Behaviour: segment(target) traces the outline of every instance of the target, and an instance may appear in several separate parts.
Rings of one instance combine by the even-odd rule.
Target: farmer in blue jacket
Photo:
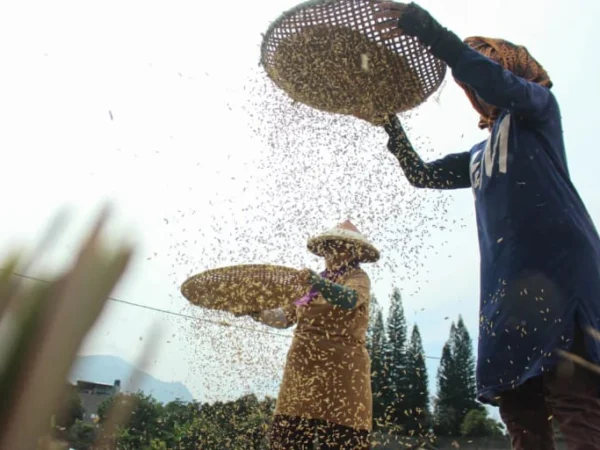
[[[388,148],[397,158],[409,182],[415,187],[439,189],[471,188],[474,194],[480,249],[480,320],[477,371],[479,401],[497,405],[511,437],[513,449],[554,450],[552,418],[556,419],[570,450],[600,449],[600,380],[594,372],[564,357],[565,350],[596,364],[600,363],[600,346],[592,331],[600,329],[600,238],[590,217],[570,178],[566,158],[559,106],[550,89],[552,84],[545,70],[524,48],[499,39],[472,37],[463,42],[453,33],[444,28],[426,11],[415,4],[381,3],[379,29],[389,36],[404,34],[416,37],[451,68],[454,77],[481,116],[480,127],[489,129],[490,137],[464,153],[452,154],[434,162],[424,163],[411,146],[397,117],[391,117],[385,128],[390,137]]]

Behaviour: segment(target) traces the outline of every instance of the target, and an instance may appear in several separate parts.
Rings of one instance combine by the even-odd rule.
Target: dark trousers
[[[370,433],[366,430],[358,430],[320,420],[275,415],[270,434],[270,450],[370,450],[369,438]]]
[[[553,420],[557,422],[569,450],[600,450],[600,377],[589,370],[566,360],[553,371],[528,381],[514,390],[503,393],[500,397],[500,413],[510,435],[513,450],[555,450]],[[572,352],[585,358],[586,353],[583,341],[583,334],[579,329],[576,334]]]

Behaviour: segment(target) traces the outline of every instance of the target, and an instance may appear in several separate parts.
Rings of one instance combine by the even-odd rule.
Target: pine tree
[[[439,436],[453,435],[457,420],[457,414],[454,408],[453,403],[455,395],[454,383],[456,382],[455,365],[449,340],[443,347],[437,375],[437,394],[434,407],[434,431]],[[451,327],[451,336],[455,330],[454,322]]]
[[[374,416],[379,423],[384,422],[386,409],[385,396],[386,379],[387,375],[385,363],[385,358],[384,354],[387,343],[383,317],[383,313],[380,309],[377,316],[377,327],[379,339],[378,353],[376,359],[376,363],[373,367],[375,387],[375,392],[377,392],[377,397],[374,401]]]
[[[385,393],[384,389],[385,381],[384,358],[384,351],[386,344],[386,340],[382,310],[373,295],[371,298],[369,324],[367,345],[371,361],[371,381],[373,397],[373,419],[374,427],[376,428],[384,423],[385,409]]]
[[[469,411],[474,410],[480,410],[484,407],[476,401],[475,358],[473,352],[473,344],[467,329],[461,316],[459,316],[452,344],[453,357],[456,365],[457,397],[455,404],[457,410],[462,421]]]
[[[407,416],[406,430],[408,434],[422,436],[427,434],[430,416],[429,405],[429,398],[428,377],[422,340],[418,326],[415,324],[412,330],[410,342],[408,346],[406,355],[408,391],[405,399],[404,406]]]
[[[375,339],[374,335],[376,330],[375,326],[378,312],[381,308],[378,303],[378,302],[374,293],[371,293],[369,305],[369,319],[366,338],[366,346],[370,357],[373,358],[373,343]]]
[[[456,436],[460,435],[462,422],[470,410],[479,410],[484,407],[476,401],[475,362],[471,338],[461,316],[456,324],[452,323],[449,338],[443,349],[438,376],[438,395],[436,400],[435,413],[436,432],[440,435],[449,435]]]
[[[406,396],[407,392],[406,357],[407,329],[401,295],[399,289],[395,288],[390,298],[391,302],[387,324],[387,343],[385,351],[385,365],[387,386],[385,397],[386,414],[389,419],[390,425],[403,425],[406,421],[406,417],[402,405]]]

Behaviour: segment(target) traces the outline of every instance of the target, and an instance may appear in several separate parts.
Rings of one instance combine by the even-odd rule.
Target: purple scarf
[[[343,275],[349,271],[358,267],[359,263],[356,261],[348,265],[342,267],[334,271],[331,271],[327,269],[319,274],[323,278],[332,281]],[[293,303],[297,306],[307,306],[311,302],[318,296],[319,293],[314,286],[308,293]]]

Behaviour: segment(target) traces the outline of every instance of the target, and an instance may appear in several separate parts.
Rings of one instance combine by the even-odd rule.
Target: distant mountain
[[[179,399],[185,402],[193,402],[193,396],[184,384],[177,382],[164,382],[138,369],[129,363],[118,357],[106,355],[94,355],[90,356],[82,356],[77,358],[69,376],[69,381],[75,383],[79,380],[112,385],[115,380],[121,380],[121,392],[135,392],[140,390],[147,394],[164,403]],[[131,379],[134,374],[140,378],[139,386],[131,387]]]

